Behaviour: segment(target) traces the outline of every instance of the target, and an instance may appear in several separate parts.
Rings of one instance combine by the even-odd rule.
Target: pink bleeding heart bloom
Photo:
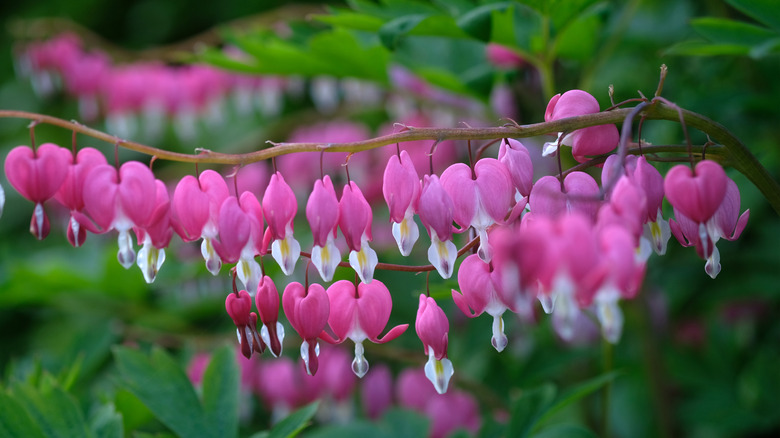
[[[134,231],[138,241],[142,246],[136,261],[147,283],[152,283],[165,260],[165,250],[174,234],[170,224],[170,200],[166,186],[161,180],[155,180],[156,188],[155,208],[152,214],[152,219],[146,227],[135,227]]]
[[[330,315],[328,319],[329,325],[341,343],[350,338],[355,344],[355,357],[352,363],[352,369],[356,376],[363,378],[370,366],[364,356],[363,341],[368,340],[375,343],[385,343],[398,337],[407,329],[408,324],[399,325],[391,329],[383,338],[379,338],[389,319],[392,308],[392,301],[390,293],[386,286],[378,280],[372,280],[369,284],[361,283],[356,287],[352,282],[345,280],[339,280],[327,289],[330,305]]]
[[[262,271],[254,256],[263,253],[264,244],[263,235],[263,216],[261,207],[255,195],[249,192],[244,192],[239,199],[228,197],[223,202],[218,216],[219,241],[213,241],[214,248],[221,259],[229,263],[237,263],[236,269],[237,275],[252,296],[257,290]]]
[[[643,228],[643,224],[647,214],[646,201],[646,197],[644,191],[634,183],[634,180],[624,175],[619,178],[609,197],[609,201],[602,206],[598,213],[598,217],[597,222],[599,227],[613,224],[624,228],[631,233],[636,243],[634,248],[639,248],[639,243]],[[646,252],[639,255],[645,261],[649,255],[649,247]]]
[[[72,246],[79,247],[83,244],[86,238],[86,229],[80,225],[73,212],[83,212],[85,207],[83,197],[84,184],[87,176],[92,169],[97,166],[103,164],[107,164],[105,157],[101,152],[93,148],[86,147],[80,150],[76,156],[75,162],[70,165],[66,176],[62,184],[54,197],[58,202],[67,208],[72,212],[68,224],[67,237]]]
[[[393,384],[392,375],[389,368],[385,364],[381,364],[374,368],[371,374],[367,375],[362,381],[361,386],[361,396],[362,404],[367,417],[373,419],[377,419],[393,405]]]
[[[156,195],[157,187],[153,173],[147,166],[139,162],[130,161],[123,164],[118,171],[112,166],[107,164],[95,166],[85,180],[83,196],[86,211],[104,233],[115,228],[119,233],[118,242],[119,246],[118,261],[127,269],[135,262],[135,254],[128,230],[134,227],[144,228],[151,223],[156,205]],[[81,226],[91,226],[86,222],[81,222]]]
[[[268,225],[268,232],[272,241],[272,255],[286,275],[291,275],[300,255],[300,245],[293,235],[293,222],[298,208],[295,196],[291,188],[285,181],[280,172],[276,172],[271,178],[262,200],[263,209]]]
[[[425,354],[429,356],[424,368],[426,376],[439,394],[444,394],[447,390],[448,385],[454,371],[451,361],[447,357],[449,323],[444,312],[438,305],[434,299],[421,294],[419,300],[419,305],[415,325],[416,331],[423,344]]]
[[[533,164],[528,151],[522,143],[513,139],[502,139],[499,150],[498,159],[506,168],[511,178],[515,188],[521,197],[528,197],[531,191],[533,178]]]
[[[674,212],[676,220],[670,219],[671,231],[681,245],[687,247],[694,246],[699,256],[706,260],[705,271],[713,280],[719,273],[721,268],[719,251],[715,244],[721,238],[731,241],[737,240],[747,224],[749,217],[749,209],[739,216],[740,202],[740,197],[737,185],[731,179],[727,177],[727,188],[724,200],[704,228],[686,216],[675,208]]]
[[[598,155],[606,153],[614,149],[619,141],[619,134],[614,124],[589,127],[577,130],[561,138],[564,133],[559,133],[557,141],[545,143],[543,150],[543,156],[554,155],[557,151],[558,143],[572,147],[572,153],[575,159],[580,162],[588,161],[586,155]],[[598,101],[590,94],[581,90],[571,90],[553,97],[548,104],[545,114],[545,121],[550,121],[600,112]]]
[[[341,260],[341,254],[335,242],[339,220],[339,202],[332,183],[330,177],[326,175],[322,179],[315,181],[313,189],[306,206],[306,216],[312,230],[314,245],[311,255],[311,259],[324,281],[331,281],[338,265]]]
[[[665,254],[668,241],[671,236],[670,228],[667,221],[663,218],[662,207],[664,195],[664,178],[656,168],[647,162],[644,156],[638,157],[631,155],[625,157],[624,169],[616,168],[620,158],[616,155],[611,155],[605,162],[602,174],[602,184],[606,185],[611,179],[614,172],[625,171],[626,175],[644,192],[646,203],[646,210],[643,221],[642,247],[645,241],[659,255]]]
[[[373,279],[374,270],[378,262],[376,252],[369,246],[368,242],[372,241],[371,224],[374,217],[370,206],[356,183],[353,181],[344,187],[339,204],[339,226],[351,251],[349,257],[351,267],[355,270],[363,283],[370,283]]]
[[[563,191],[559,180],[553,176],[543,176],[534,184],[529,197],[530,213],[535,216],[544,216],[555,219],[568,213],[577,212],[595,222],[599,208],[601,204],[599,187],[594,178],[583,172],[576,171],[570,173],[564,178]]]
[[[474,227],[480,239],[480,243],[478,251],[480,258],[486,262],[490,262],[491,254],[488,239],[487,228],[496,223],[503,223],[505,217],[510,210],[515,189],[508,171],[500,161],[490,158],[485,158],[478,161],[474,167],[473,175],[470,168],[462,163],[457,163],[449,167],[442,173],[441,180],[442,185],[452,199],[454,208],[454,221],[462,228]]]
[[[258,286],[255,302],[262,325],[260,333],[262,339],[269,348],[274,357],[279,357],[282,351],[283,341],[285,334],[283,325],[278,321],[279,305],[279,294],[273,280],[268,276],[263,276]]]
[[[443,438],[448,436],[457,429],[465,428],[475,437],[481,426],[481,419],[478,404],[471,395],[462,391],[455,390],[441,396],[432,398],[427,404],[424,412],[432,421],[430,436],[432,438]]]
[[[728,179],[723,168],[717,163],[706,159],[697,163],[694,171],[685,165],[678,165],[669,170],[664,181],[664,188],[667,198],[674,209],[679,225],[670,220],[672,232],[684,246],[695,246],[699,255],[709,261],[714,252],[714,236],[710,235],[707,225],[725,199],[728,185]],[[707,271],[714,278],[719,271],[719,261],[713,259]],[[688,237],[690,244],[686,245],[678,236],[682,234]],[[690,220],[691,224],[686,219]]]
[[[667,198],[672,206],[684,215],[699,224],[705,224],[715,213],[725,198],[727,185],[727,177],[723,169],[718,163],[708,160],[703,160],[696,165],[694,173],[687,165],[678,165],[669,170],[664,181],[664,189]]]
[[[462,293],[452,290],[452,296],[455,303],[466,316],[473,318],[486,312],[493,317],[492,331],[493,331],[491,342],[495,349],[500,352],[507,346],[507,338],[504,332],[504,326],[502,315],[510,306],[499,291],[501,284],[501,278],[494,278],[492,266],[480,259],[475,253],[465,258],[458,271],[458,283]]]
[[[252,302],[249,294],[245,289],[234,293],[230,293],[226,298],[225,304],[227,313],[230,316],[237,328],[237,335],[242,353],[246,358],[250,358],[253,352],[262,353],[265,347],[256,330],[257,316],[251,309]]]
[[[600,251],[598,264],[595,269],[593,278],[597,278],[598,287],[578,296],[580,307],[587,307],[594,303],[596,308],[596,315],[601,325],[603,337],[609,342],[616,344],[619,340],[622,332],[623,322],[623,315],[618,303],[621,298],[629,299],[635,297],[643,280],[645,271],[645,262],[636,259],[636,240],[629,230],[619,224],[611,224],[600,227],[597,233],[598,247]]]
[[[419,231],[414,219],[414,207],[418,202],[421,190],[419,177],[409,154],[404,150],[398,155],[392,155],[389,159],[383,176],[383,194],[389,208],[390,218],[393,223],[392,232],[402,256],[408,256],[419,236]]]
[[[418,214],[431,239],[431,244],[428,251],[428,259],[442,277],[446,279],[451,277],[457,257],[457,249],[452,240],[453,229],[452,225],[454,212],[454,208],[452,200],[441,184],[437,175],[425,175],[417,209]]]
[[[173,195],[172,210],[172,224],[174,229],[185,242],[196,240],[198,237],[202,237],[201,252],[206,264],[207,269],[214,275],[218,274],[221,268],[221,260],[212,243],[219,233],[218,225],[220,209],[224,200],[228,198],[228,188],[223,176],[212,170],[205,170],[196,178],[190,175],[185,176],[177,185]]]
[[[21,195],[35,204],[30,226],[30,231],[38,240],[42,240],[48,235],[50,228],[49,220],[43,207],[43,202],[55,196],[67,176],[69,167],[72,161],[72,155],[70,151],[51,143],[44,143],[34,150],[26,146],[17,146],[8,153],[4,166],[6,176],[9,182]]]
[[[486,56],[488,61],[494,66],[500,69],[507,70],[517,69],[524,64],[523,58],[510,48],[500,44],[494,43],[489,43],[486,47]]]
[[[316,374],[318,367],[319,344],[317,338],[322,338],[329,342],[334,341],[327,333],[323,331],[328,322],[330,308],[328,295],[323,287],[318,284],[310,284],[307,292],[300,283],[292,282],[285,288],[282,298],[282,305],[289,322],[303,339],[300,351],[308,374],[312,375]]]

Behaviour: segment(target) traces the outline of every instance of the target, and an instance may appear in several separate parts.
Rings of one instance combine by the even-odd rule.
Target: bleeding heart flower
[[[330,177],[326,175],[320,180],[315,181],[313,189],[306,206],[306,215],[312,230],[314,245],[311,255],[311,259],[324,281],[331,281],[338,265],[341,260],[341,255],[335,243],[339,218],[339,202],[332,183]]]
[[[170,201],[166,186],[162,181],[156,180],[156,191],[155,208],[152,214],[153,219],[145,228],[138,227],[134,228],[138,243],[144,245],[139,252],[136,261],[144,276],[146,283],[152,283],[165,260],[165,252],[164,248],[168,246],[173,234],[173,230],[170,225]]]
[[[220,174],[211,170],[202,171],[196,180],[195,176],[187,175],[178,183],[174,192],[172,206],[172,224],[175,230],[185,242],[193,241],[199,237],[203,238],[201,249],[207,268],[213,275],[218,275],[222,262],[213,245],[213,241],[218,235],[219,212],[223,202],[229,195],[227,184]]]
[[[83,212],[85,207],[83,197],[84,184],[87,176],[93,168],[99,165],[107,164],[105,157],[101,152],[93,148],[86,147],[81,149],[77,154],[75,162],[70,165],[66,176],[61,186],[54,197],[59,202],[71,211],[71,215],[68,226],[67,235],[68,239],[72,246],[79,247],[83,244],[86,238],[86,232],[85,228],[81,226],[74,212]]]
[[[363,283],[370,283],[373,279],[374,270],[378,262],[377,254],[367,243],[372,241],[371,226],[373,215],[370,206],[355,182],[351,182],[344,187],[339,204],[339,226],[351,251],[349,256],[350,264],[360,278]]]
[[[417,212],[431,239],[431,244],[428,251],[428,259],[442,277],[446,279],[451,277],[457,257],[457,249],[452,240],[452,226],[454,210],[452,200],[444,189],[436,175],[425,175],[419,202],[417,208]]]
[[[340,342],[350,339],[355,343],[355,358],[352,363],[352,370],[359,377],[363,377],[368,370],[369,366],[364,356],[363,341],[367,339],[375,343],[385,343],[401,335],[407,328],[408,324],[399,325],[391,329],[383,338],[379,338],[389,319],[392,308],[392,300],[389,291],[385,285],[376,279],[367,284],[361,283],[356,287],[352,282],[345,280],[340,280],[329,287],[327,291],[330,304],[330,315],[328,319],[328,323]]]
[[[419,305],[415,325],[416,331],[423,344],[425,354],[429,356],[425,368],[425,374],[439,394],[444,394],[447,390],[448,385],[454,371],[451,361],[447,357],[449,323],[445,314],[434,299],[421,294],[419,300]]]
[[[6,177],[11,185],[25,198],[35,203],[34,211],[31,220],[30,231],[38,240],[42,240],[48,235],[50,228],[49,220],[43,207],[43,202],[53,197],[62,185],[67,175],[69,167],[72,161],[72,155],[70,151],[51,143],[41,144],[34,152],[29,146],[17,146],[8,153],[4,166]]]
[[[255,302],[263,325],[260,334],[264,342],[270,349],[274,357],[279,357],[282,351],[283,341],[285,334],[283,325],[278,321],[279,305],[279,294],[274,283],[270,277],[264,276],[260,281],[255,298]]]
[[[450,196],[453,202],[454,210],[454,221],[463,228],[474,227],[480,239],[478,253],[481,259],[487,263],[492,259],[488,239],[487,228],[495,223],[503,223],[505,217],[510,210],[515,189],[508,171],[504,165],[496,159],[485,158],[478,161],[474,167],[474,172],[466,165],[462,163],[456,163],[445,170],[441,177],[441,184]]]
[[[297,210],[297,201],[293,191],[285,181],[280,172],[276,172],[271,178],[262,200],[263,210],[268,226],[268,232],[273,240],[272,247],[272,255],[286,275],[291,275],[300,255],[300,245],[293,235],[293,223]]]
[[[322,338],[328,341],[333,341],[328,334],[323,331],[328,322],[330,309],[328,296],[324,288],[318,284],[310,284],[307,292],[299,282],[292,282],[285,288],[282,298],[282,306],[289,322],[303,339],[300,351],[308,374],[312,375],[316,374],[318,367],[319,344],[317,338]]]
[[[256,330],[257,316],[254,312],[251,312],[251,298],[247,291],[243,290],[231,293],[226,297],[225,307],[228,314],[234,322],[237,328],[237,335],[242,353],[247,359],[250,358],[253,352],[262,353],[265,347]]]
[[[223,203],[220,209],[218,225],[220,232],[220,241],[213,241],[214,247],[221,259],[229,263],[237,263],[236,269],[237,275],[252,296],[256,292],[261,276],[261,268],[255,260],[255,256],[262,253],[261,249],[265,247],[263,242],[262,211],[260,204],[254,194],[250,192],[244,192],[239,199],[228,197]]]
[[[723,169],[718,163],[708,160],[703,160],[696,165],[694,173],[688,165],[678,165],[669,170],[664,181],[664,189],[667,198],[672,206],[684,215],[699,224],[704,224],[713,216],[725,198],[727,186],[727,177]]]
[[[420,198],[420,180],[409,154],[404,150],[398,155],[392,155],[389,159],[383,176],[383,194],[389,208],[391,221],[393,222],[392,231],[402,256],[409,256],[414,244],[419,237],[419,231],[414,219],[414,207]]]

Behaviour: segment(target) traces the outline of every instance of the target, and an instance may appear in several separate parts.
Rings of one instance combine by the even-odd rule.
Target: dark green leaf
[[[11,394],[39,427],[45,436],[52,438],[64,438],[91,437],[92,435],[85,422],[81,411],[75,400],[68,394],[58,387],[51,387],[43,391],[26,384],[17,384],[12,386]]]
[[[90,428],[93,432],[96,438],[123,438],[124,434],[122,415],[117,412],[113,404],[107,404],[98,408],[96,412],[92,416],[90,423]]]
[[[584,62],[592,58],[596,49],[597,42],[601,25],[600,19],[594,15],[579,16],[575,21],[574,21],[560,34],[556,37],[556,53],[558,56]]]
[[[725,0],[734,7],[757,21],[775,29],[776,31],[780,31],[780,9],[776,0]]]
[[[140,351],[118,346],[113,352],[125,387],[145,404],[161,422],[182,438],[212,436],[205,423],[203,409],[189,380],[177,363],[161,349],[155,348],[149,357]]]
[[[755,59],[759,59],[768,55],[780,53],[780,38],[773,38],[753,47],[748,54]]]
[[[4,392],[0,392],[0,436],[5,437],[27,437],[31,438],[46,437],[38,425],[33,420],[24,408],[12,397]]]
[[[539,432],[534,434],[532,438],[556,438],[560,437],[573,438],[597,438],[597,435],[588,429],[581,426],[575,425],[560,424],[548,427]]]
[[[499,2],[497,3],[492,3],[480,6],[471,10],[460,17],[457,21],[457,25],[466,33],[479,40],[486,41],[490,40],[492,33],[492,16],[494,11],[504,11],[511,7],[511,2]]]
[[[417,412],[399,409],[391,409],[384,413],[381,420],[384,429],[390,436],[410,438],[426,438],[429,434],[430,420]]]
[[[400,39],[413,29],[428,16],[426,15],[418,14],[416,15],[408,15],[391,20],[384,24],[380,29],[378,34],[381,42],[386,47],[391,50],[393,50],[398,46]]]
[[[588,380],[578,385],[563,392],[543,415],[539,420],[540,423],[549,418],[556,413],[562,410],[569,405],[598,390],[613,381],[621,372],[613,371]]]
[[[550,407],[552,405],[556,392],[555,386],[551,384],[545,384],[535,389],[526,391],[521,396],[513,405],[511,409],[511,416],[506,435],[519,438],[529,436],[537,423]]]
[[[731,44],[715,44],[704,41],[697,41],[693,40],[684,42],[674,45],[665,51],[664,55],[702,56],[735,55],[749,55],[751,48],[747,46]]]
[[[268,436],[268,438],[287,438],[294,437],[301,431],[308,426],[310,420],[316,412],[320,402],[314,402],[296,411],[273,427]]]
[[[726,19],[713,17],[704,17],[691,20],[691,25],[697,33],[711,42],[718,44],[732,44],[748,46],[753,46],[765,42],[768,38],[777,37],[778,35],[770,30],[748,23]]]
[[[319,14],[312,17],[315,20],[335,26],[350,29],[371,32],[377,32],[385,22],[381,19],[371,15],[352,12],[350,11],[339,11],[331,14]]]
[[[333,438],[356,437],[385,438],[395,438],[395,436],[386,434],[378,425],[364,420],[359,420],[343,425],[331,425],[317,428],[306,435],[306,438]]]
[[[234,437],[238,434],[239,390],[239,380],[240,372],[236,363],[233,349],[227,346],[218,350],[212,357],[203,377],[203,406],[206,422],[217,437]]]

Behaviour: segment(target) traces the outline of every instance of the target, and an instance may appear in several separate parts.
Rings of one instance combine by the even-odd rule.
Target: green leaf
[[[762,23],[780,32],[780,9],[777,0],[726,0],[729,4],[757,21]]]
[[[378,425],[364,420],[357,420],[344,425],[331,425],[317,428],[310,433],[307,433],[306,438],[333,438],[356,437],[385,438],[395,438],[395,436],[386,434]]]
[[[311,16],[314,20],[329,24],[333,26],[369,32],[378,32],[384,23],[382,19],[371,15],[341,10],[335,10],[330,14],[319,14]]]
[[[597,438],[597,435],[590,430],[581,426],[565,424],[558,424],[545,428],[541,431],[533,435],[533,438],[555,438],[559,437],[576,438]]]
[[[556,37],[555,46],[557,56],[584,62],[592,58],[597,46],[597,38],[601,24],[599,17],[595,15],[584,15],[579,17],[568,26]]]
[[[234,350],[226,346],[217,351],[212,357],[203,377],[203,405],[206,422],[217,437],[237,437],[238,429],[239,396],[240,372],[235,359]]]
[[[712,17],[704,17],[691,20],[691,25],[695,31],[708,40],[717,44],[732,44],[748,46],[752,46],[764,43],[768,38],[777,37],[777,33],[762,27],[743,22],[720,18]]]
[[[384,24],[380,29],[378,33],[380,40],[384,46],[393,51],[398,45],[401,38],[412,30],[428,16],[421,14],[417,14],[415,15],[408,15],[391,20]]]
[[[403,409],[390,409],[382,415],[381,422],[383,428],[389,435],[394,437],[417,438],[424,438],[428,436],[430,427],[430,420],[426,417],[417,412]]]
[[[177,363],[165,352],[159,348],[154,348],[150,357],[139,351],[123,347],[117,347],[114,352],[120,375],[126,388],[146,405],[161,422],[182,438],[214,436],[204,421],[204,411],[189,380]]]
[[[619,371],[613,371],[588,380],[564,392],[558,397],[554,403],[542,416],[539,420],[540,424],[569,405],[577,401],[598,390],[607,384],[613,381],[617,376],[621,374]]]
[[[749,51],[749,56],[755,59],[759,59],[764,57],[768,55],[780,53],[780,38],[774,38],[766,41],[761,44],[755,46]]]
[[[0,436],[7,437],[14,437],[45,438],[46,436],[40,428],[18,401],[4,392],[0,392]]]
[[[665,51],[664,55],[702,56],[735,55],[749,55],[751,48],[747,46],[732,44],[715,44],[704,41],[692,40],[679,43],[674,45]]]
[[[461,16],[457,21],[457,25],[466,33],[479,40],[486,41],[490,41],[492,33],[492,16],[494,11],[504,11],[511,7],[511,2],[498,2],[483,5],[473,9]]]
[[[123,438],[124,434],[122,415],[117,412],[113,404],[107,404],[98,408],[98,409],[92,416],[90,423],[90,428],[97,438]]]
[[[10,393],[28,414],[34,423],[38,425],[45,436],[52,438],[65,438],[88,437],[93,436],[85,422],[82,413],[74,398],[57,386],[50,387],[45,390],[39,390],[27,384],[18,383],[12,386]],[[46,386],[55,380],[51,379]]]
[[[290,415],[273,427],[268,436],[268,438],[287,438],[294,437],[301,431],[308,426],[309,422],[318,409],[319,402],[314,402],[296,411]]]
[[[553,384],[546,384],[532,390],[525,391],[521,396],[513,405],[511,409],[511,416],[506,435],[519,438],[529,436],[537,423],[552,404],[557,390]]]

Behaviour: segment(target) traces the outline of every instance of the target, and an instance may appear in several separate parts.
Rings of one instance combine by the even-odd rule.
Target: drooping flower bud
[[[263,211],[268,225],[268,231],[273,240],[272,247],[272,255],[286,275],[291,275],[300,255],[300,245],[293,235],[293,223],[297,210],[297,202],[293,191],[285,181],[280,172],[276,172],[271,178],[262,200]]]
[[[436,175],[425,175],[419,203],[417,210],[421,221],[426,228],[431,238],[431,244],[428,251],[428,259],[442,277],[446,279],[451,277],[457,257],[457,249],[452,241],[453,204],[451,199],[444,189]]]
[[[292,282],[285,288],[282,298],[282,303],[285,314],[290,323],[303,339],[300,351],[308,374],[312,375],[316,374],[318,367],[319,344],[317,338],[329,339],[329,336],[323,330],[327,324],[330,310],[328,295],[323,287],[317,283],[309,285],[308,292],[300,283]]]
[[[425,374],[439,394],[444,394],[447,390],[450,379],[455,371],[451,362],[447,357],[449,323],[445,314],[434,299],[421,294],[419,300],[419,305],[415,325],[416,331],[424,347],[424,351],[428,356],[428,360],[425,366]]]
[[[414,207],[420,198],[420,181],[411,158],[405,150],[398,155],[392,155],[389,159],[383,176],[383,194],[390,211],[390,218],[393,223],[393,234],[402,255],[407,257],[411,252],[414,244],[419,237],[419,231],[414,219]]]
[[[317,269],[324,281],[331,281],[338,265],[341,260],[341,255],[335,241],[339,220],[339,202],[330,178],[327,174],[323,179],[315,181],[312,193],[308,200],[306,208],[306,215],[312,230],[314,245],[311,255],[312,262]]]
[[[351,251],[349,256],[350,264],[360,278],[363,283],[370,283],[373,279],[374,270],[378,262],[377,254],[367,243],[372,241],[371,226],[373,215],[371,209],[360,189],[354,181],[345,186],[339,204],[339,226]]]
[[[255,300],[256,305],[262,325],[260,333],[262,339],[269,348],[274,357],[279,357],[282,351],[283,341],[285,335],[284,326],[278,321],[279,305],[279,294],[274,283],[270,277],[264,276],[259,283]]]

